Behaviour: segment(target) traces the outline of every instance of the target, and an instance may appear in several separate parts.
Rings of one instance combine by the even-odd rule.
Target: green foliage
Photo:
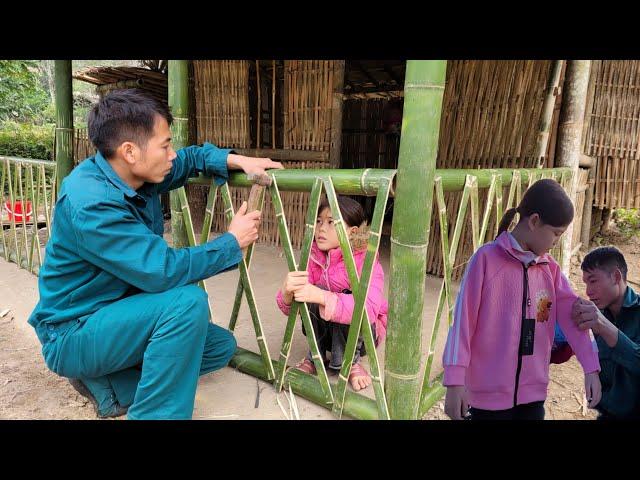
[[[6,121],[0,124],[0,155],[46,160],[53,160],[54,134],[54,125],[52,124],[41,126]]]
[[[11,120],[19,122],[27,122],[42,123],[44,111],[51,102],[51,98],[43,87],[41,81],[42,73],[40,69],[40,62],[33,60],[0,60],[0,120]]]
[[[630,238],[637,235],[640,235],[640,211],[636,209],[616,209],[614,212],[614,220],[620,231],[625,237]]]

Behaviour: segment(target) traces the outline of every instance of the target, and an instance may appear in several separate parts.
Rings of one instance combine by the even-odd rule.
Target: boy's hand
[[[591,373],[585,374],[585,387],[586,397],[588,401],[588,408],[594,408],[598,404],[601,399],[602,392],[601,391],[601,384],[598,372],[593,372]]]
[[[466,388],[463,386],[449,386],[447,389],[445,401],[445,413],[453,420],[462,420],[469,409],[469,404],[468,404]]]

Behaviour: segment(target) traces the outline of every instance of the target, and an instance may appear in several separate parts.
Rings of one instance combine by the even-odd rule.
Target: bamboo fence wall
[[[538,160],[533,157],[547,81],[552,65],[552,61],[491,61],[465,60],[448,62],[440,132],[437,167],[453,169],[464,168],[535,168]],[[453,267],[452,275],[455,280],[462,276],[467,261],[473,253],[470,210],[464,226],[456,258],[461,260]],[[432,274],[443,275],[442,251],[437,248],[428,248],[427,271]],[[453,225],[461,198],[461,192],[446,192],[445,196],[449,225]],[[429,243],[436,246],[440,236],[437,212],[433,212]],[[550,141],[544,166],[553,167],[550,161],[554,143]],[[479,191],[480,209],[486,205],[487,189]],[[491,217],[488,231],[493,233],[496,219]],[[508,193],[505,187],[503,199]]]
[[[251,148],[249,92],[249,60],[207,60],[205,61],[194,61],[192,66],[195,109],[191,110],[192,120],[191,125],[196,127],[195,138],[197,143],[210,142],[221,148]],[[188,184],[187,189],[192,217],[196,231],[200,231],[204,216],[208,191],[208,187]],[[226,231],[226,222],[223,210],[222,202],[216,202],[214,213],[212,230],[216,232]],[[236,210],[247,196],[246,189],[230,188]]]
[[[583,144],[583,153],[596,158],[594,205],[601,208],[640,208],[640,60],[600,60],[592,62],[589,90],[589,101],[585,118],[586,128]]]
[[[284,76],[283,107],[284,125],[283,140],[285,149],[329,152],[331,144],[331,124],[334,72],[337,62],[325,60],[319,61],[304,61],[293,60],[284,62]],[[282,199],[293,247],[300,248],[304,234],[305,216],[309,201],[309,192],[282,192]],[[280,243],[277,223],[268,197],[263,212],[263,222],[259,240],[274,244]],[[306,161],[282,162],[285,168],[299,168],[303,169],[326,168],[330,165],[328,161]]]

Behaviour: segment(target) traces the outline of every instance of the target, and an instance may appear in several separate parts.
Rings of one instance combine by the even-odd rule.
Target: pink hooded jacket
[[[312,246],[308,268],[310,283],[326,290],[324,294],[325,300],[325,306],[320,306],[319,311],[321,317],[325,320],[343,324],[350,324],[355,304],[354,295],[341,292],[345,290],[352,290],[342,253],[340,248],[333,249],[327,252],[321,251],[314,240]],[[377,257],[373,269],[366,302],[366,306],[370,322],[375,326],[375,332],[378,343],[382,342],[386,334],[388,304],[384,296],[384,272]],[[361,274],[366,252],[366,250],[357,250],[353,252],[358,273]],[[284,302],[282,293],[279,289],[276,299],[279,307],[284,314],[288,315],[291,307]]]
[[[470,405],[476,408],[490,410],[510,409],[516,405],[546,400],[549,377],[549,363],[554,336],[555,324],[557,320],[585,373],[600,371],[596,344],[587,331],[580,331],[570,318],[572,306],[577,297],[556,261],[548,253],[533,260],[513,245],[509,233],[503,232],[496,240],[481,247],[471,258],[458,293],[454,311],[454,322],[449,331],[443,358],[445,386],[466,385]],[[520,355],[520,340],[523,312],[528,319],[536,319],[532,355]]]

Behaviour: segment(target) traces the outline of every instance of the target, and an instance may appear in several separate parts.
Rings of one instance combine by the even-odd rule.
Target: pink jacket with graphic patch
[[[555,322],[558,322],[585,373],[600,371],[596,344],[587,331],[580,331],[570,318],[572,306],[577,297],[556,261],[547,254],[530,263],[526,270],[528,293],[525,297],[525,267],[521,260],[523,253],[514,248],[506,231],[495,240],[481,247],[471,258],[457,296],[454,312],[454,322],[449,332],[443,358],[445,386],[466,385],[470,405],[478,409],[499,410],[511,408],[515,405],[546,400],[549,377],[549,363],[554,336]],[[523,309],[528,319],[535,319],[535,329],[532,355],[519,355]]]
[[[345,290],[352,290],[342,253],[340,248],[333,249],[327,252],[321,251],[314,240],[312,246],[308,268],[310,283],[326,290],[325,294],[325,306],[320,306],[319,311],[321,317],[328,321],[350,325],[355,303],[353,294],[341,293]],[[375,332],[379,344],[386,335],[388,304],[384,296],[384,272],[377,257],[373,269],[366,303],[366,307],[371,325],[375,325]],[[366,252],[366,250],[358,250],[353,252],[358,273],[361,274]],[[284,314],[288,315],[291,307],[284,303],[282,292],[279,290],[276,298],[278,306]]]

